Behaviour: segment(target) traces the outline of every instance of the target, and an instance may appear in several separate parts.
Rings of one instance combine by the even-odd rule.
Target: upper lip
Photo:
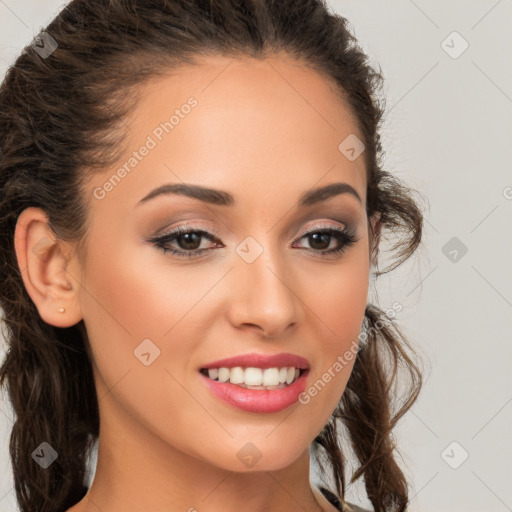
[[[301,369],[309,369],[309,363],[305,358],[291,353],[281,353],[273,355],[269,355],[253,353],[249,353],[215,361],[205,364],[200,367],[206,369],[226,367],[226,368],[239,367],[271,368],[276,367],[293,367]]]

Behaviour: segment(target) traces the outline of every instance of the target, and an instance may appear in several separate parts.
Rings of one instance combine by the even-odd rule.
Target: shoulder
[[[343,506],[338,496],[328,489],[320,485],[319,489],[329,502],[333,505],[341,512],[373,512],[373,510],[366,509],[348,502],[343,502]]]

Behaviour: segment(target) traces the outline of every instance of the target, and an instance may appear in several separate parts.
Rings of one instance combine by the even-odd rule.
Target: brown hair
[[[136,89],[147,80],[182,64],[194,64],[194,57],[213,55],[260,58],[281,51],[332,79],[347,100],[357,120],[365,145],[364,155],[367,172],[367,215],[380,214],[380,233],[398,235],[390,267],[376,272],[377,276],[398,266],[416,250],[421,239],[423,217],[410,189],[382,168],[382,151],[379,133],[385,103],[376,96],[384,78],[368,64],[368,59],[349,30],[347,20],[330,12],[322,0],[74,0],[44,29],[59,45],[49,56],[42,56],[29,44],[8,71],[0,89],[0,277],[1,285],[0,300],[8,349],[0,371],[0,385],[6,385],[16,418],[9,442],[17,499],[22,512],[63,512],[82,498],[89,453],[99,434],[98,404],[83,322],[68,328],[58,328],[44,322],[26,291],[16,259],[13,234],[19,214],[28,206],[40,207],[47,213],[51,227],[59,239],[86,244],[87,210],[83,185],[86,176],[115,162],[123,147],[122,120],[136,104]],[[365,333],[347,387],[331,419],[313,442],[315,457],[323,447],[340,497],[345,497],[345,453],[339,443],[336,427],[338,417],[346,428],[354,452],[360,464],[350,481],[362,478],[375,511],[405,510],[408,503],[407,480],[394,459],[393,426],[415,400],[421,386],[421,373],[411,358],[416,355],[402,334],[377,306],[368,305],[365,312]],[[43,472],[30,456],[43,439],[58,451],[58,458]],[[392,385],[398,383],[398,369],[404,369],[404,400],[395,412]],[[377,246],[370,251],[377,258]],[[326,470],[318,457],[322,473]],[[375,234],[369,224],[372,241]]]

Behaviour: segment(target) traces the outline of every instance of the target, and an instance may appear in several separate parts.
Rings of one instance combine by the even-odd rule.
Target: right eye
[[[215,235],[202,229],[198,229],[187,226],[181,226],[170,232],[155,238],[149,240],[157,247],[164,251],[164,254],[168,252],[180,258],[188,258],[211,251],[212,249],[199,248],[201,239],[205,238],[213,242],[220,242]],[[177,243],[178,249],[169,246],[170,243]]]

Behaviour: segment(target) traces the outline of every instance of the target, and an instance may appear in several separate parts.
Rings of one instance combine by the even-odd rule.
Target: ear
[[[372,268],[377,266],[377,264],[381,234],[381,227],[382,225],[380,221],[381,217],[381,212],[375,212],[370,218],[371,223],[373,231],[373,236],[370,242],[370,264]]]
[[[71,259],[71,247],[66,243],[58,239],[49,225],[49,218],[41,208],[29,207],[22,212],[18,218],[15,230],[14,244],[18,263],[26,290],[37,308],[41,317],[46,323],[58,327],[69,327],[79,322],[82,318],[78,297],[80,277],[72,270]],[[59,312],[59,308],[64,308],[64,312]]]

